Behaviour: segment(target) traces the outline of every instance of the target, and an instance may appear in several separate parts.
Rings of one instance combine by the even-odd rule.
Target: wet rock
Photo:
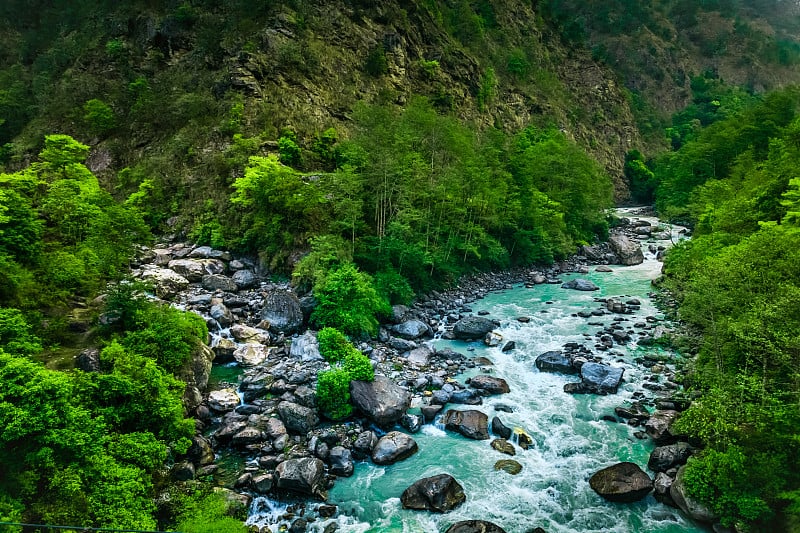
[[[589,481],[591,488],[606,500],[615,502],[628,503],[638,501],[644,498],[653,488],[652,480],[638,465],[628,462],[622,462],[603,469],[594,474]]]
[[[490,445],[494,449],[504,454],[512,456],[516,455],[516,452],[514,446],[504,438],[499,438],[492,441]]]
[[[678,412],[673,410],[659,410],[652,414],[645,424],[645,430],[648,436],[658,445],[671,444],[677,439],[670,429],[672,425],[678,417]]]
[[[231,440],[231,445],[235,447],[244,447],[250,444],[254,444],[263,441],[263,434],[261,430],[253,427],[246,427],[234,435]]]
[[[195,467],[193,463],[189,461],[183,461],[175,464],[170,470],[170,474],[173,480],[178,481],[188,481],[194,479],[195,475]]]
[[[599,287],[591,281],[581,278],[576,278],[574,279],[562,284],[560,288],[571,289],[581,291],[592,291],[599,290]]]
[[[463,340],[478,340],[483,338],[496,327],[495,323],[491,320],[480,316],[468,316],[455,323],[453,329],[453,334],[456,339]]]
[[[247,289],[255,287],[257,285],[258,281],[255,275],[251,270],[247,269],[241,269],[234,272],[231,278],[238,288],[239,289]]]
[[[264,473],[253,476],[251,480],[251,484],[256,491],[263,494],[268,493],[272,489],[274,481],[272,475],[267,473]]]
[[[329,456],[330,466],[330,470],[333,475],[344,477],[349,477],[353,475],[354,470],[354,466],[350,450],[347,449],[341,446],[334,446],[330,451]]]
[[[515,349],[516,345],[515,341],[507,341],[503,346],[501,350],[503,352],[508,352]]]
[[[650,416],[649,412],[640,402],[633,402],[630,407],[616,407],[614,410],[616,415],[624,419],[633,419],[641,421],[647,420]]]
[[[444,533],[506,533],[505,530],[493,523],[481,520],[467,520],[454,523]]]
[[[588,392],[599,394],[603,394],[616,393],[623,377],[624,369],[622,368],[599,364],[600,363],[587,362],[581,368],[580,373],[584,389]]]
[[[285,425],[288,430],[304,435],[320,422],[314,410],[292,402],[284,401],[278,405],[278,412]]]
[[[692,498],[688,493],[685,482],[685,472],[686,466],[682,466],[678,471],[677,475],[669,490],[669,494],[676,505],[688,515],[695,520],[706,523],[714,523],[717,519],[716,515],[704,504]]]
[[[314,458],[300,458],[298,459],[291,459],[281,462],[277,467],[275,472],[276,478],[276,485],[279,489],[283,489],[298,492],[309,495],[320,495],[324,487],[325,476],[324,465],[321,460]]]
[[[656,500],[669,506],[677,507],[670,494],[670,489],[675,479],[663,472],[658,472],[655,477],[654,482],[654,496]]]
[[[548,351],[538,356],[535,361],[535,365],[540,371],[555,372],[567,374],[573,374],[577,372],[573,366],[571,359],[559,351]]]
[[[255,367],[264,363],[269,356],[270,348],[266,346],[255,344],[244,344],[236,349],[233,354],[233,359],[243,367]]]
[[[270,340],[270,336],[269,333],[261,329],[248,326],[241,324],[234,324],[229,330],[231,335],[236,341],[244,343],[263,344],[269,344]]]
[[[400,420],[410,405],[410,393],[405,389],[397,385],[387,377],[376,374],[374,382],[356,381],[351,381],[350,386],[351,401],[358,410],[377,424],[384,427],[389,426]]]
[[[229,277],[219,274],[207,274],[202,277],[201,285],[205,289],[211,291],[235,292],[238,288],[236,283]]]
[[[413,320],[406,321],[396,325],[391,328],[395,335],[406,340],[414,340],[431,334],[430,326],[419,320],[415,319]]]
[[[499,436],[504,439],[509,439],[513,431],[503,423],[499,417],[496,416],[492,418],[491,425],[491,432]]]
[[[216,411],[221,412],[226,412],[231,411],[239,405],[240,399],[236,391],[231,388],[224,389],[213,391],[209,394],[208,401],[209,406]]]
[[[489,394],[503,394],[511,392],[508,385],[504,379],[482,374],[471,377],[470,384],[471,387],[484,391]]]
[[[209,316],[217,322],[221,327],[225,327],[229,326],[234,323],[235,318],[229,309],[225,305],[221,303],[217,303],[211,307],[209,312]]]
[[[609,267],[605,265],[599,265],[595,270],[596,272],[605,273],[609,273],[614,271]]]
[[[380,438],[371,453],[372,460],[375,464],[382,465],[392,464],[409,457],[418,451],[418,446],[415,440],[406,434],[396,431],[392,431]]]
[[[502,459],[504,460],[499,460],[495,463],[494,468],[496,470],[502,470],[512,475],[516,475],[520,473],[522,469],[522,465],[517,461],[509,459]]]
[[[645,260],[639,243],[630,239],[622,233],[612,233],[609,237],[609,244],[619,260],[619,264],[626,265],[636,265],[640,264]]]
[[[422,345],[410,351],[407,356],[407,360],[411,363],[416,364],[420,366],[424,366],[429,364],[430,360],[433,355],[433,352],[428,346]]]
[[[420,409],[425,422],[428,423],[433,421],[438,413],[443,409],[443,405],[435,403],[428,405],[423,405]]]
[[[290,356],[305,362],[316,361],[322,361],[323,358],[319,351],[319,344],[315,334],[310,330],[299,336],[292,339],[290,350]]]
[[[361,458],[370,456],[378,441],[378,438],[373,431],[362,431],[357,437],[353,445],[353,451]]]
[[[476,391],[468,389],[460,389],[452,392],[450,395],[450,403],[469,405],[479,405],[483,403],[483,399]]]
[[[486,346],[491,347],[497,347],[502,343],[503,339],[502,335],[494,331],[490,331],[484,336],[483,342]]]
[[[468,438],[478,440],[484,440],[489,439],[488,424],[488,416],[480,411],[474,410],[467,410],[463,411],[455,410],[448,410],[443,417],[443,422],[447,430],[455,431]]]
[[[261,319],[269,323],[269,328],[270,332],[275,333],[293,334],[299,330],[303,324],[304,317],[299,301],[296,295],[289,291],[281,290],[277,290],[269,293],[265,299],[264,305],[261,311]]]
[[[418,480],[404,491],[401,497],[402,506],[407,509],[424,510],[442,513],[452,510],[465,502],[466,498],[461,485],[451,476],[447,474],[438,475]]]
[[[678,442],[678,443],[670,445],[656,447],[651,453],[648,463],[648,468],[655,472],[665,472],[671,468],[683,465],[692,454],[692,450],[689,444],[685,442]]]
[[[195,466],[205,466],[213,463],[215,458],[214,456],[214,452],[209,441],[204,436],[197,435],[192,438],[192,444],[187,452],[187,457]]]
[[[221,274],[225,271],[225,266],[223,262],[217,259],[173,259],[168,264],[168,268],[192,282],[201,282],[204,275],[212,275]]]
[[[215,360],[219,363],[224,363],[233,361],[233,355],[238,347],[236,343],[233,340],[225,338],[220,338],[217,342],[213,348],[212,348],[216,356]]]
[[[422,415],[413,414],[409,413],[405,413],[400,420],[400,425],[411,433],[415,433],[419,432],[424,422],[424,419]]]

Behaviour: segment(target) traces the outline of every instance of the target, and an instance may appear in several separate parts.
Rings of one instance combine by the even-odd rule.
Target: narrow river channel
[[[652,494],[637,504],[606,503],[589,486],[588,480],[595,471],[620,461],[632,461],[645,468],[654,444],[633,434],[643,429],[601,419],[605,415],[613,415],[615,407],[629,404],[637,393],[653,398],[641,385],[652,373],[633,361],[654,348],[616,345],[603,356],[607,363],[625,368],[624,384],[615,396],[573,395],[563,392],[564,383],[578,380],[575,376],[538,372],[533,361],[542,352],[561,349],[566,342],[578,342],[594,350],[596,332],[616,318],[626,329],[663,318],[650,299],[651,281],[660,274],[661,265],[647,245],[669,245],[670,241],[642,241],[646,260],[640,266],[613,266],[610,272],[579,275],[599,285],[600,291],[586,292],[564,289],[558,284],[538,285],[532,288],[518,287],[493,294],[471,305],[475,313],[484,310],[502,323],[497,331],[516,344],[516,349],[506,353],[478,342],[434,341],[436,348],[448,347],[475,357],[484,356],[492,361],[491,373],[508,381],[511,393],[486,398],[482,406],[454,406],[461,409],[479,408],[490,417],[499,416],[507,426],[523,428],[534,440],[528,451],[517,447],[516,459],[523,467],[518,476],[494,469],[495,462],[508,457],[491,448],[488,441],[473,441],[430,424],[414,435],[420,451],[408,459],[386,467],[364,462],[357,464],[353,477],[337,480],[328,500],[339,507],[338,532],[441,532],[458,520],[479,519],[492,521],[510,533],[524,533],[539,526],[549,533],[649,532],[668,533],[706,531],[676,510],[655,501]],[[401,509],[400,495],[414,480],[442,473],[451,474],[463,485],[467,503],[448,513],[436,514]],[[641,308],[633,314],[580,318],[576,313],[603,307],[596,298],[623,297],[640,299]],[[666,366],[672,366],[678,356],[664,352]],[[531,318],[526,324],[516,320],[520,316]],[[572,274],[560,277],[565,281],[579,276]]]

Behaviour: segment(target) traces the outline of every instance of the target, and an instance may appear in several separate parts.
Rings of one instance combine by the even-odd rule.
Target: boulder
[[[211,408],[219,412],[226,412],[231,411],[237,407],[240,402],[240,398],[235,390],[231,388],[226,388],[220,390],[212,391],[208,397],[208,403]]]
[[[392,431],[380,438],[371,452],[372,461],[376,464],[381,465],[391,464],[406,459],[418,451],[418,446],[415,440],[409,436],[399,431]]]
[[[307,434],[311,429],[319,423],[319,418],[314,410],[298,404],[287,401],[282,401],[278,406],[278,412],[280,417],[288,430],[303,435]]]
[[[407,360],[412,363],[422,366],[428,365],[432,356],[433,356],[433,352],[427,345],[422,345],[415,348],[408,352],[407,356]]]
[[[381,375],[376,375],[374,381],[370,382],[360,381],[351,381],[350,386],[351,401],[358,410],[377,424],[384,427],[389,426],[400,420],[410,404],[411,396],[409,392],[386,377]]]
[[[259,344],[245,344],[240,346],[234,351],[233,356],[234,360],[239,363],[242,367],[254,367],[260,365],[266,361],[270,352],[270,348]]]
[[[692,498],[687,491],[684,478],[686,466],[681,466],[669,490],[670,495],[675,504],[689,516],[696,521],[707,523],[714,523],[717,519],[716,515],[704,504]]]
[[[654,479],[654,496],[657,501],[677,508],[677,506],[670,494],[670,490],[674,480],[674,478],[663,472],[658,472]]]
[[[448,410],[445,414],[442,420],[447,430],[455,431],[468,438],[478,440],[484,440],[489,439],[488,424],[488,416],[480,411],[474,410],[467,410],[463,411],[457,410]]]
[[[645,260],[639,242],[631,240],[623,234],[619,233],[612,233],[609,238],[609,244],[619,260],[619,264],[626,265],[636,265],[640,264]]]
[[[261,329],[248,326],[241,324],[236,324],[230,327],[230,333],[233,338],[239,342],[259,344],[269,344],[270,340],[270,336],[269,333]]]
[[[431,333],[430,327],[425,323],[419,320],[415,319],[413,320],[409,320],[396,325],[391,328],[395,335],[406,340],[414,340],[424,336],[430,335]]]
[[[179,379],[186,384],[183,399],[183,403],[186,410],[190,412],[197,408],[202,401],[202,394],[206,389],[209,380],[212,367],[212,363],[215,358],[215,353],[211,348],[203,344],[196,347],[192,352],[190,361],[181,368],[178,374]]]
[[[522,469],[522,465],[518,461],[510,459],[503,459],[497,461],[494,466],[494,470],[502,470],[512,475],[516,475],[520,473]]]
[[[503,335],[493,331],[489,331],[485,336],[483,340],[484,344],[489,347],[497,347],[502,343],[503,339]]]
[[[209,313],[210,317],[214,319],[221,327],[226,327],[230,325],[234,322],[234,317],[230,310],[222,303],[217,303],[211,306]]]
[[[574,374],[578,371],[573,366],[571,360],[560,351],[548,351],[538,356],[535,361],[535,365],[540,371],[564,373],[565,374]]]
[[[168,262],[168,268],[192,282],[200,282],[205,275],[222,274],[225,270],[225,266],[223,262],[218,259],[175,259]]]
[[[418,480],[404,491],[401,497],[402,506],[407,509],[424,510],[442,513],[452,510],[465,502],[466,498],[461,485],[449,474],[442,474]]]
[[[298,459],[291,459],[281,462],[277,467],[275,472],[277,488],[283,489],[310,495],[320,495],[325,485],[325,467],[321,460],[314,458],[300,458]]]
[[[329,455],[330,467],[330,472],[334,475],[342,477],[349,477],[353,475],[354,469],[354,464],[349,450],[341,446],[334,446],[330,451]]]
[[[189,461],[183,461],[173,465],[170,470],[170,474],[173,480],[178,481],[188,481],[194,479],[195,475],[195,467],[193,463]]]
[[[513,350],[517,347],[515,341],[509,341],[505,343],[501,349],[502,352],[508,352]]]
[[[235,271],[231,278],[236,285],[239,289],[245,289],[252,288],[256,286],[258,282],[256,276],[251,270],[247,269],[243,269]]]
[[[489,394],[503,394],[511,392],[508,385],[504,379],[484,374],[480,374],[471,378],[470,382],[470,386],[483,391]]]
[[[266,296],[264,305],[261,311],[261,319],[268,322],[270,332],[275,334],[279,333],[292,334],[298,331],[303,324],[304,318],[300,303],[297,297],[294,293],[283,290],[276,290],[271,292]]]
[[[503,439],[509,439],[512,434],[512,430],[507,426],[503,423],[499,417],[496,416],[491,419],[491,431]]]
[[[226,338],[219,338],[215,345],[212,348],[216,356],[217,363],[225,363],[233,361],[233,354],[239,346],[233,340]]]
[[[490,444],[492,448],[504,454],[512,456],[516,455],[516,452],[514,446],[504,438],[499,438],[493,440]]]
[[[362,431],[357,437],[353,445],[353,450],[358,458],[363,458],[371,455],[373,449],[377,444],[378,439],[376,435],[373,431]]]
[[[246,427],[234,435],[231,440],[231,445],[235,447],[243,447],[263,441],[264,435],[260,429],[252,427]]]
[[[211,291],[235,292],[238,288],[236,283],[229,277],[219,274],[207,274],[202,277],[201,283],[204,289]]]
[[[262,474],[254,475],[252,478],[251,483],[255,491],[263,494],[268,492],[272,489],[274,480],[272,475],[268,473],[264,473]]]
[[[496,327],[495,323],[491,320],[480,316],[468,316],[456,322],[453,328],[453,334],[456,339],[469,341],[482,339],[491,331]]]
[[[77,357],[75,363],[76,368],[85,372],[98,372],[101,366],[100,361],[100,350],[97,348],[88,348],[81,351]]]
[[[215,458],[213,450],[209,441],[204,436],[197,435],[192,438],[192,444],[187,452],[187,458],[195,465],[199,467],[208,465],[213,463]]]
[[[587,362],[581,366],[580,374],[583,386],[587,392],[598,394],[616,393],[619,386],[622,380],[624,369],[591,362]]]
[[[653,483],[649,476],[636,464],[629,462],[622,462],[603,469],[594,474],[589,481],[591,488],[605,499],[614,502],[628,503],[641,500],[653,489]]]
[[[652,414],[645,424],[645,430],[648,436],[658,445],[670,444],[674,442],[675,438],[670,429],[672,425],[678,417],[679,413],[674,410],[658,410]]]
[[[571,289],[581,291],[592,291],[599,290],[599,287],[592,282],[588,280],[581,278],[576,278],[574,279],[562,284],[560,288]]]
[[[460,389],[452,392],[450,395],[449,403],[471,405],[480,405],[483,401],[482,397],[475,391],[468,389]]]
[[[419,432],[423,425],[425,421],[423,415],[419,414],[405,413],[400,420],[400,425],[411,433],[415,433]]]
[[[648,463],[648,468],[655,472],[665,472],[671,468],[680,466],[685,464],[688,459],[692,454],[691,446],[685,442],[679,442],[674,444],[656,447],[651,453]]]
[[[190,283],[189,280],[170,269],[156,269],[145,271],[142,275],[143,279],[150,281],[153,285],[156,296],[163,299],[169,299],[173,298],[178,294],[188,288]]]
[[[481,520],[467,520],[454,523],[444,533],[506,533],[505,530],[493,523]]]
[[[290,350],[290,355],[295,358],[299,359],[304,362],[317,361],[322,361],[323,359],[319,350],[319,344],[315,334],[310,330],[299,336],[292,339]]]

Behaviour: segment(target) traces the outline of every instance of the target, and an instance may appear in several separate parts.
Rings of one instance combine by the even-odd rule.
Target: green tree
[[[318,303],[311,316],[311,321],[321,327],[334,327],[351,336],[376,333],[378,325],[377,313],[387,312],[387,303],[380,298],[372,285],[370,276],[361,272],[350,262],[335,269],[313,289]]]
[[[347,371],[341,368],[334,368],[319,373],[316,390],[317,404],[324,415],[333,420],[340,420],[349,416],[352,412],[352,406],[350,403],[350,397],[349,386],[351,378]]]

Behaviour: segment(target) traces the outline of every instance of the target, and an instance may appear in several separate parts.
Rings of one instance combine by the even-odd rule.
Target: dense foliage
[[[737,524],[757,530],[796,529],[800,515],[799,439],[800,415],[797,400],[800,389],[800,315],[797,303],[800,296],[800,229],[796,215],[798,204],[796,171],[800,162],[800,119],[796,118],[800,101],[794,89],[771,94],[728,118],[708,126],[656,165],[656,175],[661,181],[657,203],[665,213],[682,218],[695,226],[693,240],[675,247],[667,256],[665,270],[667,286],[680,298],[680,318],[700,333],[699,355],[687,383],[703,394],[680,419],[677,427],[701,439],[706,447],[688,466],[686,478],[692,493],[711,506],[725,524]]]
[[[321,355],[331,364],[332,368],[319,374],[316,391],[317,395],[317,402],[322,412],[328,417],[334,420],[338,420],[349,416],[352,412],[350,401],[349,385],[351,380],[374,381],[374,369],[369,358],[360,352],[339,330],[332,327],[324,327],[317,335]]]

